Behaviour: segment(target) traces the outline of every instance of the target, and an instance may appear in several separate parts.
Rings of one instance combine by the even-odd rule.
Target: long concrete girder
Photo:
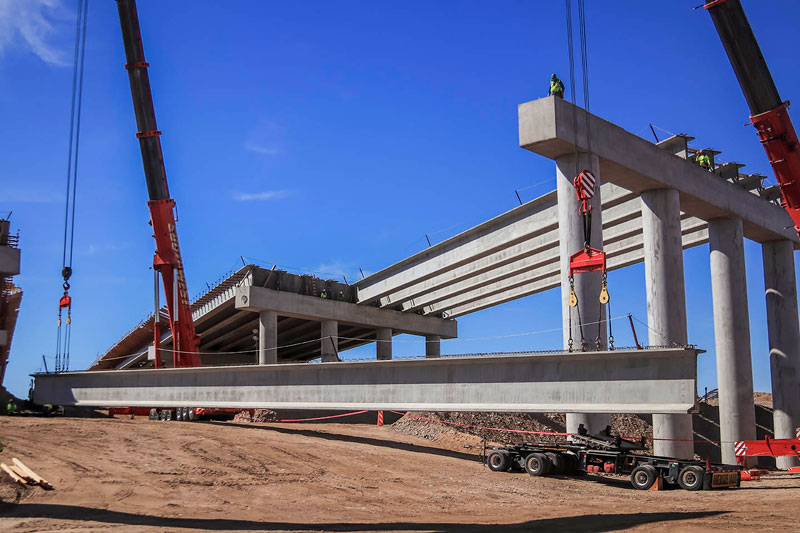
[[[359,303],[377,302],[381,307],[436,316],[455,317],[558,286],[559,250],[556,199],[553,191],[411,257],[357,283]],[[638,195],[613,184],[602,184],[603,212],[603,238],[611,269],[621,268],[644,260],[641,218],[641,202]],[[707,242],[705,221],[684,214],[682,224],[686,248]]]
[[[743,222],[744,236],[758,242],[790,239],[796,248],[800,248],[800,241],[785,210],[723,179],[678,156],[674,155],[610,122],[589,113],[588,118],[593,153],[600,158],[600,173],[604,182],[610,182],[638,194],[647,190],[669,188],[679,191],[681,211],[706,221],[719,218],[740,218]],[[519,105],[519,143],[521,147],[554,160],[574,152],[576,144],[579,150],[587,150],[585,111],[562,99],[549,97]],[[574,132],[576,112],[579,116],[578,132]]]
[[[685,413],[695,405],[697,349],[667,349],[542,355],[521,355],[499,354],[494,356],[284,365],[79,372],[34,375],[34,402],[41,404],[114,407],[119,406],[324,409],[383,409],[560,412]]]
[[[529,280],[521,281],[503,289],[488,287],[483,290],[479,297],[452,307],[445,312],[448,317],[456,318],[494,306],[558,287],[560,283],[560,275],[557,269],[551,275],[534,281]],[[607,252],[608,256],[607,267],[611,271],[638,263],[643,262],[643,251],[639,248],[622,253]],[[704,227],[696,231],[692,231],[684,235],[683,245],[685,249],[709,242],[707,229]],[[613,286],[609,289],[613,292]]]

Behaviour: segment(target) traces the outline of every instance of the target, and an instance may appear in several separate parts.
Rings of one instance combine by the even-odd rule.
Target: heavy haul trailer
[[[606,428],[605,435],[587,435],[585,428],[581,425],[577,435],[572,435],[572,442],[550,443],[536,443],[524,442],[511,446],[493,447],[486,457],[486,463],[492,471],[527,471],[531,476],[560,475],[576,475],[588,473],[604,473],[630,476],[632,487],[646,491],[660,479],[666,484],[677,485],[686,490],[693,490],[739,487],[741,482],[740,472],[729,466],[699,461],[647,455],[640,453],[645,450],[644,440],[637,442],[610,435],[610,428]]]

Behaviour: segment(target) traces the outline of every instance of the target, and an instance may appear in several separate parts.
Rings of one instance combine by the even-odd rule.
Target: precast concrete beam
[[[429,317],[330,299],[326,299],[258,287],[237,287],[236,305],[237,309],[258,312],[265,310],[272,310],[283,316],[313,320],[334,320],[342,324],[360,326],[372,329],[382,327],[389,327],[396,333],[425,334],[439,335],[444,338],[452,338],[457,336],[457,325],[456,321],[434,317]]]
[[[649,343],[653,346],[687,345],[688,341],[680,206],[678,192],[673,189],[643,191],[641,199]],[[675,415],[653,414],[654,455],[681,458],[694,458],[692,416],[687,414]]]
[[[39,404],[109,407],[179,407],[301,409],[378,409],[454,411],[571,412],[684,413],[694,407],[696,382],[696,349],[667,349],[544,355],[514,355],[306,364],[290,364],[138,370],[75,372],[35,375],[34,401]]]
[[[679,191],[681,208],[684,212],[707,221],[715,218],[736,217],[742,220],[744,236],[760,243],[789,238],[797,249],[800,241],[792,228],[793,224],[785,210],[665,150],[597,116],[588,114],[592,143],[592,152],[598,156],[600,169],[606,180],[637,194],[650,189],[672,188]],[[586,123],[587,112],[560,98],[549,97],[519,105],[519,143],[521,147],[554,160],[574,153],[576,145],[581,152],[587,148]],[[579,131],[574,131],[576,121]]]
[[[795,438],[795,428],[800,427],[800,324],[798,317],[797,289],[793,248],[791,241],[782,240],[762,244],[766,299],[773,405],[774,435],[776,439]],[[790,457],[779,457],[776,462],[779,468],[785,469],[798,465],[798,459]]]
[[[723,463],[735,465],[734,442],[738,440],[752,440],[756,438],[753,396],[753,378],[750,345],[749,319],[742,224],[740,219],[717,219],[709,221],[709,242],[718,388],[721,450]]]

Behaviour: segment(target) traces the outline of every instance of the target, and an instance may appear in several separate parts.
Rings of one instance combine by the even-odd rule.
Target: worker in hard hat
[[[17,406],[16,402],[12,399],[10,399],[7,404],[7,414],[10,415],[15,415],[17,412]]]
[[[329,298],[328,297],[327,289],[323,288],[320,293],[320,298],[325,299]]]
[[[564,85],[562,81],[558,77],[555,73],[551,77],[549,89],[549,96],[556,96],[563,99],[564,97]]]
[[[700,167],[710,171],[712,171],[711,161],[710,157],[705,150],[699,150],[695,156],[695,160],[699,165]]]

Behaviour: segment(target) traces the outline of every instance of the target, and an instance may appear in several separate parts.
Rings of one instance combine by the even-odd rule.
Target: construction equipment
[[[524,442],[511,446],[493,447],[488,454],[484,453],[486,463],[492,471],[526,470],[531,476],[562,475],[566,476],[596,473],[627,475],[633,487],[640,490],[647,490],[654,486],[658,488],[664,484],[675,485],[690,491],[740,487],[741,473],[733,467],[701,461],[648,455],[641,453],[645,450],[643,438],[637,441],[611,435],[608,426],[602,435],[589,435],[581,424],[576,435],[571,435],[571,442],[549,443],[536,443]]]
[[[196,334],[191,311],[176,227],[176,201],[170,197],[160,141],[161,132],[157,126],[148,72],[149,65],[145,59],[136,4],[135,0],[117,0],[118,9],[127,63],[124,67],[128,72],[138,131],[135,135],[139,141],[149,197],[148,204],[156,247],[153,263],[156,279],[155,290],[156,310],[154,326],[155,367],[162,367],[159,346],[160,342],[158,293],[159,289],[157,279],[160,274],[164,289],[173,343],[173,367],[195,367],[201,365],[199,354],[199,340]]]
[[[800,149],[797,136],[788,113],[789,101],[782,101],[741,4],[739,0],[713,0],[703,6],[711,16],[751,111],[750,121],[755,127],[769,159],[779,185],[783,206],[791,217],[795,229],[800,235]]]
[[[767,435],[764,440],[744,440],[735,442],[734,451],[738,463],[744,463],[746,457],[795,457],[800,458],[800,428],[796,428],[796,438],[791,439],[775,439],[771,438]]]

